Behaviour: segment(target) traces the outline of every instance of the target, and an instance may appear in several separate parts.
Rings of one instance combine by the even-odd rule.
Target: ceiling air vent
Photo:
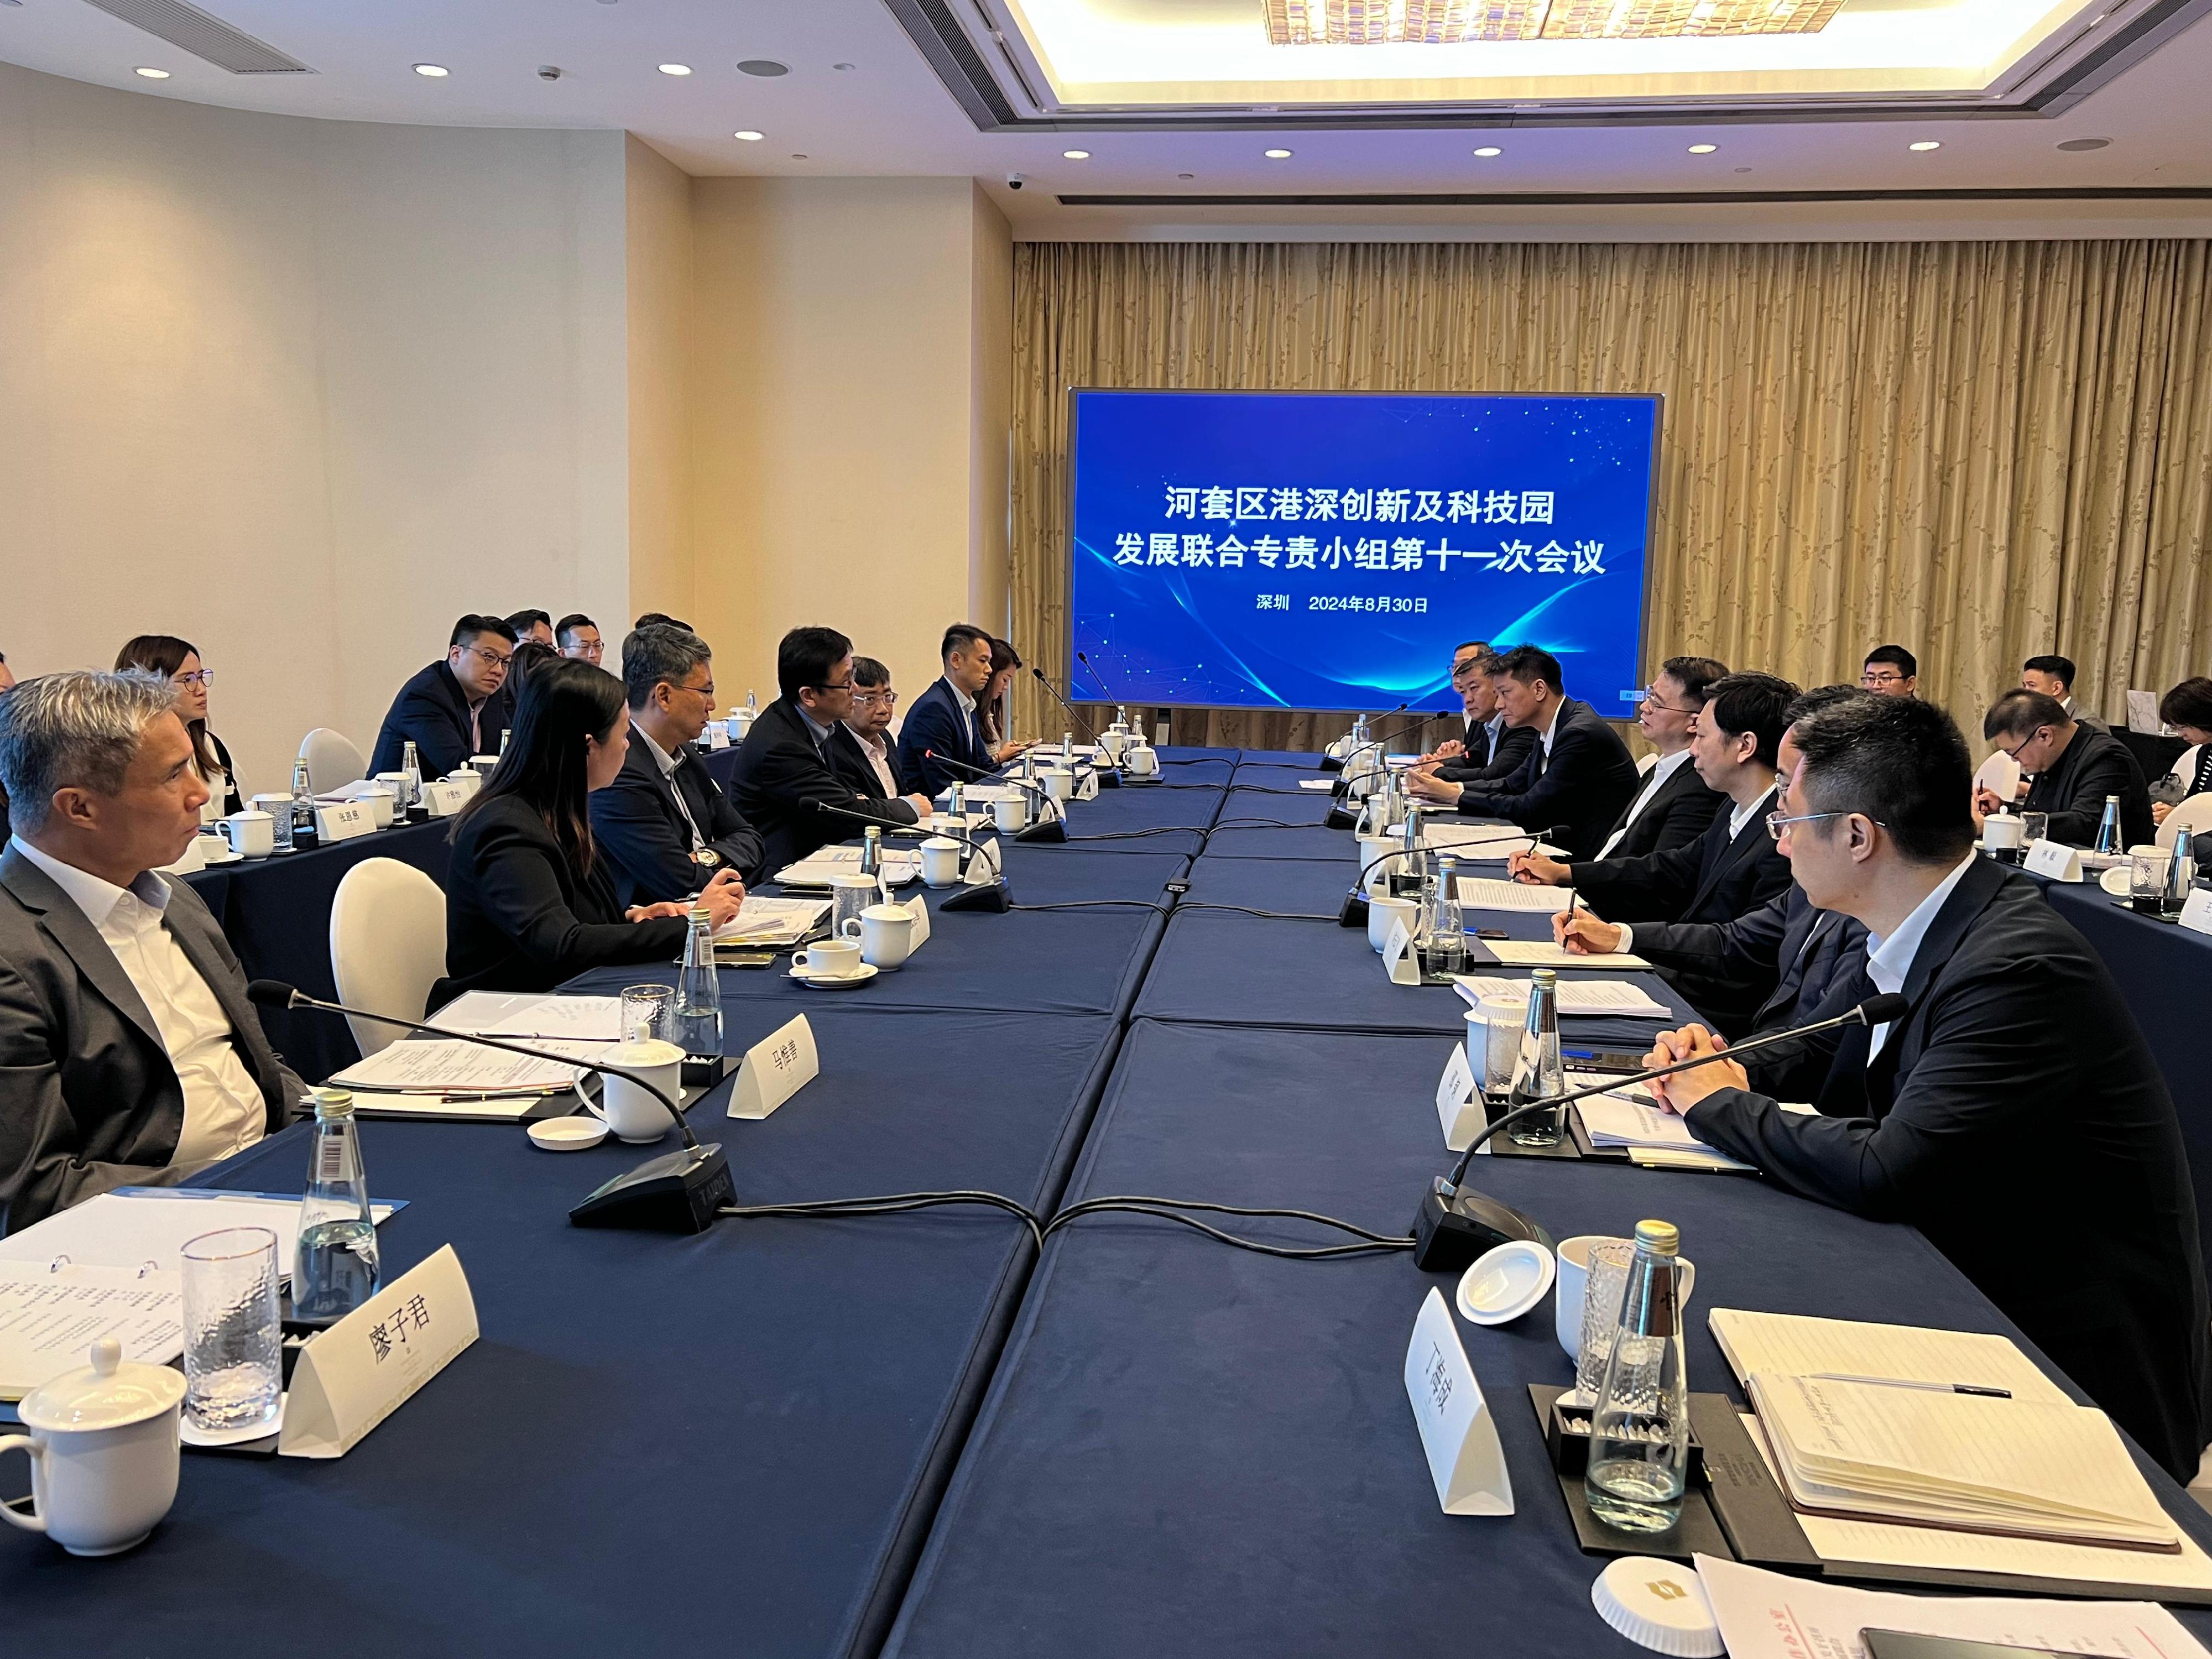
[[[87,3],[234,75],[314,74],[310,67],[181,0],[86,0]]]

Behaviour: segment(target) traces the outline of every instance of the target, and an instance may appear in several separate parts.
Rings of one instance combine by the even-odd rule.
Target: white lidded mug
[[[863,962],[878,968],[896,968],[907,961],[913,950],[914,915],[906,906],[878,902],[866,908],[856,916],[847,919],[839,930],[845,939],[858,941]]]
[[[1159,760],[1156,750],[1139,740],[1129,747],[1125,757],[1125,764],[1132,774],[1138,776],[1154,776],[1159,772]]]
[[[363,792],[356,798],[369,811],[375,827],[380,830],[390,827],[394,821],[398,808],[397,795],[392,791],[380,786]]]
[[[1130,736],[1125,728],[1110,727],[1099,734],[1099,744],[1109,762],[1116,765],[1121,763],[1130,744]]]
[[[233,850],[249,860],[271,857],[274,848],[274,819],[268,812],[249,809],[229,816],[223,820],[224,830]]]
[[[620,1139],[636,1145],[659,1140],[675,1126],[665,1104],[629,1079],[602,1072],[602,1100],[592,1107]],[[645,1078],[672,1098],[681,1101],[681,1070],[684,1052],[674,1043],[655,1039],[619,1045],[611,1063]]]
[[[793,957],[793,971],[808,979],[847,978],[857,972],[861,965],[861,947],[856,941],[843,938],[829,938],[816,942]]]
[[[1632,1244],[1634,1241],[1605,1236],[1577,1236],[1560,1242],[1556,1249],[1557,1274],[1555,1281],[1555,1336],[1568,1358],[1579,1364],[1582,1329],[1591,1249],[1608,1243]],[[1680,1269],[1680,1304],[1686,1308],[1694,1285],[1695,1267],[1692,1261],[1679,1259]]]
[[[123,1361],[118,1340],[108,1335],[92,1345],[89,1366],[52,1379],[24,1398],[17,1411],[29,1433],[0,1437],[0,1451],[26,1450],[32,1464],[32,1512],[0,1506],[0,1519],[27,1531],[42,1532],[72,1554],[97,1557],[120,1553],[143,1540],[173,1505],[179,1475],[179,1412],[187,1385],[182,1373],[170,1367]]]
[[[1028,800],[1025,793],[1018,791],[994,803],[993,810],[995,825],[1002,833],[1017,833],[1028,826]]]
[[[1066,801],[1071,798],[1075,786],[1075,773],[1067,767],[1056,766],[1043,769],[1040,775],[1047,796],[1054,801]]]
[[[1415,923],[1419,903],[1413,899],[1384,896],[1370,896],[1369,902],[1368,936],[1373,950],[1380,956],[1387,947],[1393,918],[1401,918],[1410,939]]]
[[[1362,880],[1365,890],[1370,894],[1387,892],[1389,878],[1393,866],[1389,862],[1376,862],[1390,854],[1402,849],[1401,842],[1384,836],[1362,836],[1358,838],[1360,869],[1364,872]]]
[[[920,854],[923,878],[927,885],[934,888],[951,886],[959,881],[963,848],[960,843],[945,836],[932,836],[921,842]]]
[[[1986,817],[1984,826],[1984,845],[1990,850],[2017,850],[2024,845],[2025,826],[2021,819],[2012,815],[1998,814]]]

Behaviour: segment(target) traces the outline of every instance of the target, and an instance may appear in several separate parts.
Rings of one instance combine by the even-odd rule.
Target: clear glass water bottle
[[[673,1038],[689,1055],[717,1057],[722,1053],[721,1016],[718,974],[714,952],[712,917],[704,905],[693,908],[689,914],[689,928],[675,997]]]
[[[2097,854],[2118,854],[2122,849],[2122,836],[2120,820],[2120,798],[2117,795],[2109,795],[2105,798],[2103,811],[2096,834],[2094,849]]]
[[[315,813],[315,800],[309,778],[307,765],[304,759],[295,760],[291,787],[291,843],[295,848],[313,848],[319,845],[319,833]]]
[[[2196,874],[2193,832],[2185,827],[2176,830],[2162,909],[2166,915],[2177,915],[2181,912],[2195,884]]]
[[[879,825],[871,823],[866,826],[860,868],[860,874],[880,878],[882,873],[882,831]]]
[[[948,812],[957,820],[964,816],[964,788],[961,781],[957,776],[949,784],[948,800]]]
[[[1076,753],[1073,740],[1074,735],[1071,730],[1062,733],[1060,752],[1064,763],[1071,770],[1074,768]]]
[[[416,744],[410,740],[404,743],[400,769],[403,775],[404,799],[398,803],[399,810],[410,816],[417,815],[422,805],[422,774]]]
[[[757,716],[757,707],[755,691],[749,688],[744,706],[748,716]]]
[[[1390,891],[1395,896],[1413,896],[1424,891],[1428,871],[1427,855],[1423,845],[1421,826],[1422,807],[1419,803],[1407,802],[1402,826],[1401,849],[1406,854],[1391,867]]]
[[[1566,1093],[1560,1050],[1556,972],[1549,969],[1533,969],[1528,1012],[1507,1102],[1509,1110]],[[1559,1146],[1564,1132],[1564,1106],[1533,1112],[1507,1127],[1506,1133],[1514,1143],[1532,1148]]]
[[[315,1115],[310,1147],[310,1168],[302,1204],[292,1280],[295,1319],[323,1326],[337,1322],[373,1296],[380,1283],[379,1251],[351,1093],[343,1089],[319,1088],[310,1091]]]
[[[1456,858],[1448,854],[1438,855],[1433,880],[1430,883],[1421,914],[1423,927],[1420,946],[1425,977],[1436,983],[1449,982],[1453,975],[1467,973],[1468,967],[1463,916],[1457,892]]]
[[[1593,1419],[1584,1492],[1593,1515],[1618,1530],[1650,1534],[1673,1528],[1679,1516],[1685,1486],[1688,1431],[1684,1346],[1681,1330],[1678,1229],[1668,1221],[1639,1220],[1619,1323]]]

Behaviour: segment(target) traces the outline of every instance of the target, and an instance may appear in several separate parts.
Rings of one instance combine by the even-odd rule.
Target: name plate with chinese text
[[[476,1340],[479,1333],[472,1293],[450,1243],[302,1346],[286,1400],[278,1448],[280,1455],[325,1459],[343,1456]]]
[[[446,781],[425,782],[422,787],[422,800],[428,816],[434,817],[452,817],[459,812],[468,799],[469,791],[464,785]]]
[[[930,919],[925,895],[918,893],[905,905],[915,917],[912,931],[910,951],[918,951],[930,936]]]
[[[356,801],[319,805],[314,811],[319,842],[327,845],[374,833],[377,827],[373,811],[365,802]]]
[[[1448,1151],[1463,1152],[1487,1123],[1487,1117],[1462,1043],[1455,1043],[1437,1087],[1435,1100]]]
[[[1441,1509],[1448,1515],[1508,1516],[1516,1512],[1513,1493],[1497,1431],[1440,1291],[1431,1287],[1424,1300],[1407,1353],[1404,1378]]]
[[[1382,952],[1382,959],[1388,978],[1395,984],[1418,985],[1421,982],[1420,969],[1402,916],[1394,917]]]
[[[2084,878],[2079,849],[2045,839],[2031,844],[2025,857],[2024,868],[2031,872],[2060,881],[2080,882]]]
[[[2206,934],[2212,934],[2212,890],[2193,889],[2185,901],[2179,919],[2181,927]]]
[[[727,1115],[732,1119],[763,1120],[819,1074],[817,1042],[806,1017],[800,1015],[746,1050],[731,1095]]]

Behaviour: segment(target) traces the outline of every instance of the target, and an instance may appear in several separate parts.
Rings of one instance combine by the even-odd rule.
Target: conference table
[[[1255,1255],[1140,1215],[1086,1216],[1035,1248],[1018,1218],[982,1207],[862,1218],[726,1218],[699,1237],[573,1229],[567,1207],[650,1149],[541,1153],[513,1126],[368,1121],[362,1135],[372,1193],[410,1202],[380,1230],[388,1277],[451,1242],[471,1281],[482,1338],[342,1460],[321,1463],[189,1453],[176,1509],[147,1545],[110,1561],[76,1561],[37,1540],[0,1534],[0,1600],[12,1650],[229,1656],[264,1629],[320,1653],[877,1655],[1457,1653],[1533,1656],[1633,1653],[1589,1607],[1599,1560],[1577,1550],[1524,1387],[1569,1380],[1547,1303],[1511,1325],[1457,1328],[1498,1425],[1516,1499],[1510,1518],[1449,1518],[1439,1511],[1401,1378],[1412,1322],[1429,1289],[1452,1290],[1400,1253],[1316,1262]],[[690,1112],[696,1130],[726,1148],[741,1205],[961,1188],[996,1191],[1042,1212],[1111,1193],[1310,1209],[1395,1234],[1447,1159],[1432,1097],[1467,1007],[1452,988],[1389,986],[1364,932],[1334,922],[1356,866],[1349,836],[1316,828],[1327,798],[1261,795],[1299,776],[1287,760],[1201,756],[1207,787],[1115,791],[1070,808],[1076,835],[1117,809],[1131,826],[1187,830],[1204,851],[1077,842],[1006,848],[1012,913],[948,914],[931,892],[932,939],[908,965],[848,991],[799,987],[776,969],[723,971],[725,1049],[738,1054],[802,1012],[817,1034],[821,1075],[765,1121],[728,1120],[726,1082]],[[1564,1237],[1674,1219],[1698,1270],[1695,1303],[2018,1333],[1915,1231],[1795,1200],[1754,1179],[1499,1154],[1482,1159],[1476,1183]],[[295,1127],[209,1173],[216,1187],[290,1192],[304,1179],[305,1132]],[[1658,1021],[1565,1021],[1567,1036],[1612,1046],[1647,1039]],[[1304,1223],[1239,1218],[1231,1230],[1285,1245],[1339,1242]],[[1733,1387],[1702,1321],[1692,1318],[1692,1386]],[[2212,1522],[2154,1469],[2152,1486],[2194,1538],[2212,1545]],[[598,993],[674,973],[659,966],[589,975],[569,988]],[[1279,855],[1265,834],[1331,836],[1328,854]],[[1291,827],[1231,840],[1263,803]],[[1483,915],[1520,938],[1547,931],[1542,915]],[[1691,1011],[1653,975],[1635,975],[1679,1019]],[[0,1461],[0,1498],[21,1494],[21,1465]]]

